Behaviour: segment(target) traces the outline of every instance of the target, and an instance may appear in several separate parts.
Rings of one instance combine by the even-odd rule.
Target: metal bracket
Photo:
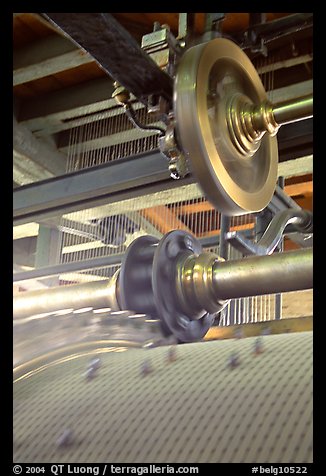
[[[165,135],[159,139],[159,147],[162,154],[168,159],[169,163],[169,169],[171,178],[178,180],[185,177],[189,172],[188,166],[185,154],[181,151],[177,143],[175,135],[174,121],[172,120],[168,126]]]
[[[225,235],[228,242],[245,256],[250,255],[267,255],[273,252],[282,238],[285,229],[290,225],[294,226],[297,232],[308,234],[311,234],[313,230],[313,221],[311,212],[304,210],[290,209],[278,213],[274,216],[260,240],[256,243],[246,238],[239,232],[229,232]]]

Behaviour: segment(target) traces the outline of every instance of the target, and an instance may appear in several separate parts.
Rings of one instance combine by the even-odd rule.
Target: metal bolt
[[[167,358],[168,362],[173,362],[177,360],[177,353],[176,346],[171,346],[168,351]]]
[[[234,353],[231,354],[228,361],[228,367],[231,369],[233,369],[240,365],[240,362],[238,354],[234,352]]]
[[[144,376],[148,375],[149,374],[153,371],[153,368],[149,360],[146,360],[142,363],[141,368],[141,375]]]
[[[73,434],[72,430],[68,428],[69,429],[65,429],[63,433],[61,434],[57,440],[57,446],[60,447],[66,447],[72,444],[73,440]]]
[[[179,172],[178,167],[176,163],[173,163],[169,164],[170,177],[175,180],[179,180],[181,178],[181,174]]]
[[[193,243],[191,238],[187,236],[184,239],[184,241],[186,248],[192,251],[193,251]]]
[[[257,355],[261,354],[264,351],[263,346],[262,340],[261,338],[257,338],[254,345],[254,354]]]

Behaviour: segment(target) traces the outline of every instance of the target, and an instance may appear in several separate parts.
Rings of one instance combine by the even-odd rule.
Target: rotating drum
[[[21,463],[108,463],[190,463],[211,462],[286,463],[312,463],[312,409],[313,371],[312,332],[299,332],[259,337],[259,347],[256,337],[186,344],[170,347],[132,349],[99,345],[96,341],[92,348],[67,349],[67,353],[45,355],[14,369],[14,451],[14,462]],[[87,379],[85,374],[90,362],[100,358],[100,366],[92,379]],[[62,445],[63,435],[69,434],[71,439]]]

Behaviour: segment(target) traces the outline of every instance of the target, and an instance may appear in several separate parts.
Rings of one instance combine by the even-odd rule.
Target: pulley
[[[281,124],[311,116],[312,112],[312,97],[302,98],[285,104],[273,105],[268,101],[266,92],[255,68],[245,53],[232,41],[222,38],[218,38],[209,42],[192,47],[185,52],[179,64],[174,86],[174,110],[177,138],[191,170],[207,198],[222,213],[233,216],[260,211],[267,206],[272,197],[277,179],[278,152],[276,134]]]

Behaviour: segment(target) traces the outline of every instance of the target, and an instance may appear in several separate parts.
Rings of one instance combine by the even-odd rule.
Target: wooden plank
[[[273,90],[273,104],[305,96],[313,93],[313,80],[308,80],[298,83],[294,84],[284,87]]]
[[[18,120],[26,125],[30,130],[35,131],[45,129],[50,125],[63,123],[68,120],[88,114],[105,110],[116,105],[116,101],[110,97],[114,89],[112,81],[108,78],[101,78],[94,80],[88,81],[78,86],[72,86],[63,90],[43,95],[42,98],[35,98],[22,101]]]
[[[307,196],[295,198],[296,203],[302,208],[308,210],[313,211],[313,199],[312,195],[305,195]]]
[[[93,60],[87,53],[81,50],[74,50],[53,58],[47,59],[37,63],[14,70],[13,75],[13,85],[15,86],[48,76],[53,75],[59,72],[92,62]]]
[[[14,71],[34,65],[46,60],[57,57],[72,51],[77,50],[76,46],[69,40],[61,37],[53,33],[52,35],[40,40],[19,48],[15,48],[13,52],[13,67]]]
[[[278,163],[278,177],[282,176],[285,178],[293,177],[308,174],[313,172],[313,158],[312,154],[307,156],[301,157],[296,159],[290,160],[283,162]]]
[[[59,175],[64,173],[66,168],[66,159],[65,155],[56,150],[55,147],[41,139],[35,138],[31,131],[21,124],[18,123],[15,117],[13,119],[13,137],[14,159],[14,165],[16,168],[16,176],[14,173],[14,179],[17,183],[22,184],[30,183],[33,179],[47,178],[54,175]],[[23,177],[20,177],[21,173],[26,173],[27,183]]]
[[[292,67],[301,64],[305,63],[310,62],[313,60],[313,54],[311,53],[312,54],[307,54],[299,56],[284,60],[278,61],[274,63],[265,65],[257,68],[257,70],[258,74],[262,74],[267,72],[279,70],[279,69]]]
[[[284,190],[289,196],[293,197],[299,195],[312,195],[313,191],[313,183],[314,182],[310,181],[309,182],[305,182],[288,185],[286,185]]]
[[[159,230],[163,235],[173,229],[178,229],[186,231],[191,233],[190,229],[180,220],[178,218],[168,207],[164,206],[156,206],[158,207],[147,208],[139,212],[143,216]]]
[[[202,202],[184,205],[180,205],[177,209],[177,214],[180,215],[186,215],[196,213],[211,211],[216,211],[214,207],[207,201],[200,201]]]
[[[33,13],[13,13],[13,44],[15,48],[17,47],[24,46],[28,43],[30,43],[45,37],[52,34],[52,30],[49,25],[39,21],[40,15]]]
[[[39,228],[39,224],[34,222],[30,222],[22,225],[14,226],[13,229],[13,240],[21,239],[21,238],[37,236],[38,234]]]
[[[87,213],[88,220],[105,217],[128,212],[133,212],[136,210],[141,211],[149,205],[156,206],[163,206],[180,201],[180,198],[176,198],[175,191],[176,181],[171,180],[171,188],[159,192],[155,192],[138,197],[137,199],[131,198],[104,205],[88,208]],[[183,185],[178,185],[178,196],[185,200],[202,197],[203,195],[196,182],[191,184]],[[85,211],[80,211],[64,214],[63,218],[83,223],[85,215]]]

